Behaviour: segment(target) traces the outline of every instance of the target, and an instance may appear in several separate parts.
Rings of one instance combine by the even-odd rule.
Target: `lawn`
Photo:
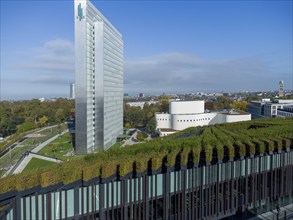
[[[33,133],[38,133],[42,135],[39,137],[32,138],[28,138],[24,141],[17,147],[14,148],[11,152],[6,154],[0,158],[0,168],[6,168],[10,165],[16,163],[26,151],[30,151],[36,147],[43,142],[56,135],[61,133],[62,131],[66,129],[66,125],[62,124],[62,125],[51,128],[46,128],[42,131],[38,132],[37,130]],[[47,155],[50,156],[54,157],[54,155]],[[56,139],[59,140],[59,139],[60,138]],[[65,158],[60,158],[63,159]]]
[[[35,169],[48,166],[52,164],[54,164],[54,162],[44,160],[36,158],[32,158],[30,162],[27,165],[22,172],[24,173]]]
[[[70,133],[66,133],[55,140],[49,144],[37,153],[44,155],[56,158],[63,160],[67,160],[72,158],[73,157],[66,156],[64,155],[70,151],[74,150],[73,149],[71,141],[71,137]]]

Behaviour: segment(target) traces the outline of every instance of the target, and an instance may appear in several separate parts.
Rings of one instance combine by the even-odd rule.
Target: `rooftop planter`
[[[150,158],[146,154],[142,154],[140,153],[138,154],[137,155],[135,161],[135,168],[137,173],[142,173],[146,171],[147,171],[148,166],[148,162]]]
[[[260,141],[255,138],[252,140],[253,144],[255,144],[256,149],[256,153],[260,155],[263,155],[265,152],[265,145],[264,143]]]
[[[261,142],[262,140],[265,146],[266,151],[270,154],[272,154],[272,153],[274,150],[274,145],[273,141],[270,140],[266,138],[265,139],[261,139]]]
[[[185,148],[184,146],[180,154],[180,160],[181,166],[184,166],[188,164],[188,161],[190,152],[190,148],[189,146],[185,146]]]
[[[249,154],[247,155],[253,157],[255,154],[256,153],[255,146],[250,140],[245,141],[244,143],[246,147],[246,152]]]
[[[189,137],[180,136],[182,139],[177,136],[171,136],[166,139],[159,139],[145,143],[123,148],[114,148],[101,153],[91,155],[61,164],[57,164],[47,168],[42,168],[26,174],[14,175],[6,178],[0,179],[0,194],[17,190],[21,191],[38,186],[45,188],[58,184],[63,184],[67,185],[82,180],[86,182],[98,177],[105,179],[117,176],[125,177],[132,172],[137,173],[143,173],[147,171],[152,173],[163,172],[160,168],[180,168],[188,164],[190,168],[199,164],[203,165],[220,162],[225,158],[225,160],[237,159],[246,156],[253,156],[257,153],[261,154],[267,152],[280,151],[287,149],[293,148],[293,134],[292,129],[293,123],[293,119],[280,120],[278,119],[267,119],[263,120],[242,122],[241,126],[234,123],[211,127],[205,127],[201,128],[201,135]]]
[[[94,165],[85,166],[82,170],[82,176],[84,181],[88,181],[96,177],[100,176],[100,164],[92,164]]]
[[[272,142],[273,140],[275,150],[279,153],[281,152],[283,147],[282,142],[282,140],[281,139],[276,137],[277,138],[271,138]]]

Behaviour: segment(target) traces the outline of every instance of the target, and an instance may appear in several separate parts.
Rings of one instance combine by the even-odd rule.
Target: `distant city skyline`
[[[278,84],[280,80],[284,80],[284,90],[292,90],[292,1],[160,1],[91,1],[123,35],[125,51],[124,92],[131,95],[140,93],[151,94],[174,93],[258,91],[278,90]],[[74,30],[72,1],[11,1],[1,0],[1,45],[1,76],[0,100],[11,99],[27,99],[45,97],[69,97],[68,87],[74,80]]]

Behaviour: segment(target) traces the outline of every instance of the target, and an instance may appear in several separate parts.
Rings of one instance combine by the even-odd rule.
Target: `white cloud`
[[[72,42],[65,40],[57,39],[46,42],[40,47],[27,49],[27,50],[14,53],[13,58],[10,58],[9,63],[13,63],[13,65],[6,63],[1,74],[1,95],[0,99],[22,98],[43,97],[69,97],[69,84],[74,81],[74,46]]]
[[[25,80],[43,83],[52,83],[52,78],[56,82],[61,81],[59,82],[70,83],[74,78],[74,46],[71,42],[64,40],[58,39],[56,40],[48,41],[41,47],[37,48],[33,48],[27,51],[21,53],[27,55],[26,61],[18,64],[18,67],[22,68],[27,76]]]
[[[125,92],[147,92],[151,93],[166,92],[185,92],[208,91],[229,91],[252,90],[273,89],[275,88],[280,77],[280,72],[276,72],[271,68],[270,64],[266,62],[260,57],[248,57],[231,60],[212,61],[204,60],[189,54],[171,53],[169,54],[163,54],[136,61],[126,61],[125,66]],[[288,79],[288,73],[283,73],[284,77]]]

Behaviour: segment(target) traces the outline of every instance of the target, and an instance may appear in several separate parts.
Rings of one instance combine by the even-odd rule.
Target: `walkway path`
[[[131,136],[131,137],[122,144],[121,147],[125,147],[127,145],[132,145],[137,143],[138,141],[136,139],[137,134],[138,130],[136,130]]]
[[[44,142],[40,144],[35,148],[30,152],[36,153],[38,152],[47,145],[59,137],[63,135],[68,132],[68,129],[66,130],[60,134],[56,135]]]
[[[22,171],[32,158],[36,156],[28,156],[32,154],[29,153],[22,156],[18,162],[13,166],[11,166],[9,170],[3,175],[3,177],[8,176],[8,175],[18,173]],[[54,140],[68,132],[68,129],[66,130],[60,134],[56,135],[44,142],[40,144],[30,152],[34,155],[50,143],[54,141]],[[43,158],[40,154],[41,158],[47,160],[44,158],[49,158],[51,157],[47,157],[43,156]],[[56,161],[53,162],[57,162],[58,159],[50,158]]]

